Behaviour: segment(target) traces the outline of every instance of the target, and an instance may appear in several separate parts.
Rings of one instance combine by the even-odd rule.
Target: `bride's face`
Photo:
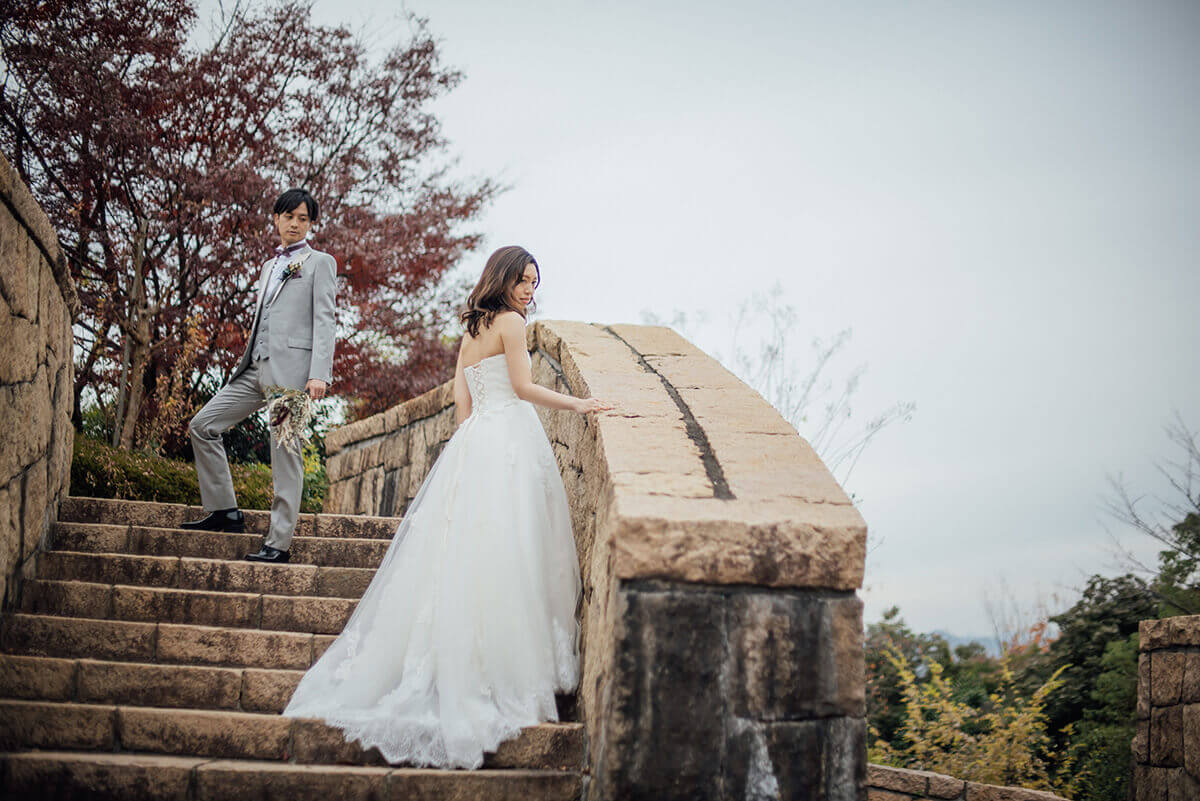
[[[532,302],[534,290],[538,282],[537,268],[531,263],[526,265],[524,272],[520,280],[510,291],[510,300],[521,308],[528,306]]]

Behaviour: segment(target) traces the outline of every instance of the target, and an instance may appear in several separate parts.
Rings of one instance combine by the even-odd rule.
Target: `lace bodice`
[[[484,358],[479,362],[463,369],[472,401],[472,415],[490,412],[510,405],[519,401],[509,377],[505,354],[501,353]]]

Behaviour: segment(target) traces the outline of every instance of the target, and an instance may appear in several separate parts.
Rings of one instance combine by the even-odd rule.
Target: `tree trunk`
[[[128,372],[122,377],[121,390],[126,399],[122,415],[118,418],[116,429],[119,433],[118,446],[127,450],[133,447],[137,423],[145,393],[145,371],[150,359],[151,345],[151,321],[158,310],[147,302],[143,271],[147,230],[147,222],[143,219],[139,223],[134,246],[133,281],[125,320],[122,325],[125,335],[125,351],[128,355]]]

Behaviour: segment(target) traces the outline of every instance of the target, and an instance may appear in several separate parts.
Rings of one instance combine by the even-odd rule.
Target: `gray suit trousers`
[[[220,390],[191,420],[189,428],[204,510],[208,512],[238,507],[222,437],[223,433],[266,405],[265,388],[275,382],[271,374],[271,359],[251,362],[245,370]],[[289,550],[299,513],[303,476],[303,458],[281,446],[272,432],[270,449],[274,491],[270,529],[264,543],[280,550]]]

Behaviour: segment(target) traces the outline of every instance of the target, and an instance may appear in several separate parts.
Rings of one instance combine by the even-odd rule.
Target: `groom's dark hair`
[[[277,215],[292,211],[298,207],[301,203],[305,204],[311,221],[315,222],[319,215],[319,207],[317,202],[308,191],[302,188],[291,188],[280,195],[274,205],[273,213]]]

